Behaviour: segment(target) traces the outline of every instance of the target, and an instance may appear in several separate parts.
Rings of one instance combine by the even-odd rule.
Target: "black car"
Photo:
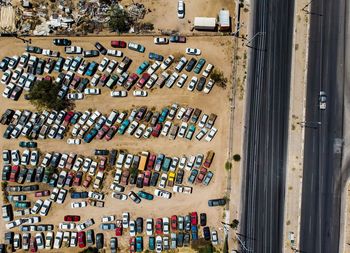
[[[206,78],[204,77],[200,77],[199,81],[196,87],[196,88],[198,91],[202,91],[204,87],[206,82]]]
[[[137,173],[133,173],[130,175],[130,179],[129,182],[131,185],[135,185],[137,180],[138,173],[136,172]]]
[[[147,112],[144,118],[145,121],[148,122],[150,121],[153,115],[153,112],[151,111],[147,111]]]
[[[70,46],[71,44],[71,40],[67,39],[53,39],[53,44],[57,46]]]
[[[8,69],[8,65],[10,61],[10,58],[9,57],[5,57],[0,63],[0,70],[5,71]]]
[[[210,232],[209,226],[208,228],[207,226],[203,228],[203,235],[205,240],[209,241],[211,239]]]
[[[21,168],[17,179],[17,183],[22,184],[24,183],[28,170],[28,169],[24,167],[22,168]]]
[[[95,149],[95,155],[108,155],[109,154],[109,150],[103,150]]]
[[[54,66],[54,71],[59,72],[61,71],[65,61],[65,59],[61,57],[59,58],[58,59]]]
[[[96,42],[95,45],[96,49],[102,54],[105,55],[107,54],[107,50],[103,45],[98,42]]]
[[[52,187],[56,187],[58,179],[58,177],[59,177],[57,173],[53,173],[50,178],[49,183],[50,186]]]
[[[118,150],[112,149],[110,153],[110,157],[109,162],[110,166],[114,166],[116,161],[117,151]]]
[[[137,178],[136,187],[139,188],[143,188],[144,175],[143,174],[139,174]]]
[[[38,63],[36,67],[35,74],[38,75],[42,75],[44,73],[44,69],[46,64],[46,61],[42,59],[39,59]]]
[[[98,249],[102,249],[104,246],[104,237],[103,233],[97,233],[96,236],[96,248]]]
[[[184,175],[184,170],[182,169],[178,169],[177,173],[176,174],[176,178],[175,180],[176,184],[182,184]]]
[[[14,232],[6,232],[5,235],[5,244],[10,245],[12,245],[14,236]]]
[[[83,57],[95,57],[99,56],[99,51],[97,50],[87,50],[83,52]]]
[[[2,176],[2,180],[4,181],[8,181],[10,176],[11,170],[11,165],[4,165],[3,167]]]
[[[186,66],[185,69],[187,72],[191,72],[197,62],[198,61],[194,58],[191,58],[189,62]]]
[[[86,78],[82,78],[80,83],[76,89],[77,91],[81,92],[85,91],[84,90],[87,86],[89,82],[89,79]]]
[[[180,232],[177,234],[176,241],[177,247],[183,247],[184,239],[184,233]]]
[[[143,219],[142,217],[138,217],[136,220],[136,232],[138,233],[142,233],[143,231]]]
[[[159,175],[159,173],[154,171],[152,174],[150,182],[150,186],[156,186],[158,181]]]
[[[184,236],[184,240],[183,245],[186,247],[188,247],[190,243],[190,234],[189,233],[185,233]]]
[[[31,53],[42,54],[42,50],[43,52],[42,48],[34,46],[27,46],[26,48],[26,52]]]
[[[212,207],[217,206],[222,206],[226,204],[226,200],[224,199],[211,199],[213,200],[208,200],[208,206]]]
[[[52,157],[51,162],[50,160],[50,165],[55,168],[57,167],[60,161],[61,157],[61,153],[55,152]]]
[[[3,125],[8,125],[10,123],[13,116],[15,112],[14,110],[8,109],[3,113],[3,115],[1,117],[0,123]]]
[[[144,106],[140,108],[137,113],[135,118],[136,118],[137,121],[141,121],[143,118],[147,110],[147,107]]]
[[[42,182],[43,177],[44,175],[45,169],[42,167],[38,167],[36,171],[35,180],[35,182]]]
[[[131,200],[133,201],[137,204],[138,204],[141,202],[141,198],[135,193],[136,192],[130,191],[128,195]]]
[[[200,213],[200,225],[202,226],[206,226],[207,220],[207,218],[206,213]]]
[[[94,234],[94,230],[92,229],[91,229],[87,231],[86,234],[86,241],[88,246],[92,246],[95,242]]]
[[[153,127],[157,124],[159,116],[159,113],[157,112],[155,113],[154,113],[151,119],[151,126]]]
[[[25,182],[28,183],[33,182],[35,178],[36,169],[34,167],[33,169],[29,169],[26,176]]]

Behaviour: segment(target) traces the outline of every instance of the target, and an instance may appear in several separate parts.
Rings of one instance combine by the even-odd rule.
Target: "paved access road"
[[[341,162],[342,156],[341,149],[341,142],[343,135],[344,72],[346,67],[345,56],[346,45],[350,46],[345,36],[346,10],[349,6],[349,0],[330,1],[326,0],[313,0],[311,8],[311,19],[309,49],[309,56],[306,115],[303,179],[300,236],[300,251],[306,253],[334,253],[339,252],[340,211],[342,183]],[[325,111],[318,110],[318,97],[321,89],[327,93],[327,107]],[[349,89],[349,84],[346,84],[345,89]]]
[[[245,242],[245,246],[241,246],[241,252],[260,252],[273,253],[282,251],[285,177],[288,129],[290,82],[294,5],[294,0],[256,0],[252,2],[253,22],[249,37],[256,36],[249,44],[252,48],[250,52],[249,62],[246,127],[245,142],[243,190],[240,226],[240,239]]]

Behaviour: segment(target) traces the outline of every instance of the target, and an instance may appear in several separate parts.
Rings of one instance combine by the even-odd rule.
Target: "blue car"
[[[196,225],[192,225],[191,230],[192,240],[198,240],[198,229]]]
[[[163,61],[164,57],[161,55],[151,52],[149,54],[149,59],[160,61]]]
[[[93,61],[93,62],[90,63],[86,72],[85,75],[89,76],[93,76],[97,69],[98,65],[97,63]]]
[[[145,61],[137,68],[136,73],[136,74],[140,75],[141,74],[149,67],[149,62],[147,61]]]
[[[88,198],[88,192],[72,192],[71,194],[71,198],[74,199],[84,198]]]
[[[204,58],[200,58],[194,69],[194,73],[196,74],[199,74],[201,70],[206,62],[206,60]]]
[[[153,250],[151,251],[155,250],[155,237],[154,236],[150,236],[149,239],[149,245],[148,243],[149,247],[149,250]]]
[[[165,120],[169,112],[169,109],[168,108],[164,108],[162,111],[160,116],[158,120],[158,123],[163,123]]]
[[[137,236],[136,239],[136,252],[142,252],[143,250],[143,238],[141,236]]]
[[[84,142],[89,143],[91,142],[93,138],[97,135],[98,131],[98,130],[94,128],[85,136],[84,141]]]

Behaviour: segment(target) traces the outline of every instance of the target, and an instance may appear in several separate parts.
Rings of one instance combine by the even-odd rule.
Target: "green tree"
[[[226,88],[227,78],[225,77],[224,76],[223,72],[217,69],[214,69],[210,75],[210,78],[215,81],[215,84],[220,87],[225,88]]]
[[[111,30],[111,31],[120,33],[129,31],[131,23],[131,19],[129,17],[128,13],[123,9],[121,9],[119,5],[115,5],[109,10],[108,14],[109,18],[108,24]]]
[[[72,103],[66,99],[62,99],[58,98],[58,94],[61,87],[57,83],[45,80],[44,80],[35,83],[32,88],[29,92],[29,99],[32,104],[39,110],[45,109],[54,110],[63,110],[72,107]]]

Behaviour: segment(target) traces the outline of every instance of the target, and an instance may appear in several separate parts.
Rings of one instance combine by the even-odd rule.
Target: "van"
[[[178,2],[177,12],[178,18],[182,19],[183,17],[184,19],[185,14],[185,10],[184,1],[180,0]]]
[[[108,117],[105,124],[106,125],[109,127],[110,127],[114,124],[117,119],[119,114],[118,112],[113,110]]]

